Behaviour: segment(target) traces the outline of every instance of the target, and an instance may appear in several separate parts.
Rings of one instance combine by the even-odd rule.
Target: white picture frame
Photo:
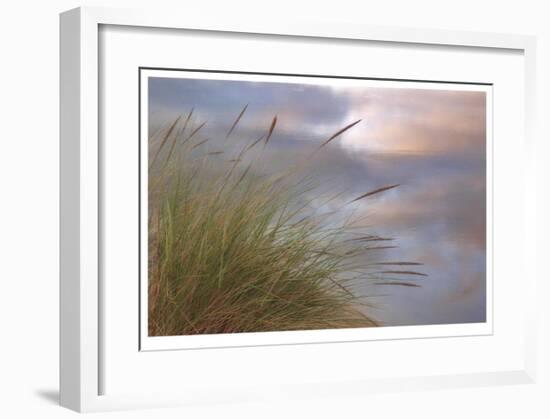
[[[535,81],[534,67],[535,39],[527,36],[363,26],[357,27],[341,24],[314,24],[307,22],[234,21],[220,24],[205,16],[203,20],[190,22],[180,15],[161,10],[137,11],[84,7],[61,14],[61,203],[60,352],[60,399],[63,406],[79,411],[91,411],[215,402],[226,400],[262,398],[267,389],[236,385],[234,389],[205,392],[198,386],[195,394],[145,392],[147,397],[135,390],[108,392],[103,373],[113,365],[104,361],[105,351],[100,338],[109,319],[104,316],[104,296],[100,285],[102,248],[105,244],[101,232],[101,188],[105,181],[102,170],[105,150],[100,147],[100,62],[101,47],[100,26],[133,27],[143,30],[158,28],[194,30],[198,33],[231,32],[253,36],[263,34],[283,36],[287,39],[309,37],[317,38],[433,46],[441,49],[453,47],[478,48],[480,52],[514,50],[522,56],[525,78],[521,87],[525,125],[518,152],[523,173],[522,181],[527,186],[533,174],[528,163],[534,152],[532,132],[533,124]],[[523,326],[518,326],[521,358],[503,359],[501,367],[492,371],[464,367],[461,373],[446,374],[445,365],[424,375],[396,374],[380,379],[354,374],[331,377],[328,371],[324,380],[305,383],[299,380],[290,384],[291,389],[270,390],[271,398],[290,390],[307,398],[316,391],[331,392],[335,394],[465,386],[532,382],[535,376],[534,333],[535,304],[527,304],[522,309]],[[523,243],[523,257],[516,267],[525,275],[523,296],[535,302],[534,291],[536,274],[532,265],[525,263],[529,254],[535,254],[534,189],[527,187],[518,205],[523,207],[523,225],[513,233],[514,239]],[[292,345],[284,348],[274,346],[271,351],[279,351],[283,357],[290,357],[304,345]],[[204,362],[220,353],[202,349],[202,356]],[[181,360],[185,352],[156,355]],[[506,298],[494,302],[496,306],[505,304]],[[510,161],[498,161],[494,164],[508,165]],[[333,345],[332,354],[338,353],[338,346]],[[505,159],[511,158],[512,154],[503,154]]]

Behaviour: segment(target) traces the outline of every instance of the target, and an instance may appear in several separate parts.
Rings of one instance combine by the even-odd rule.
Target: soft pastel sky
[[[390,184],[399,183],[400,187],[358,205],[377,234],[396,238],[398,246],[386,259],[424,262],[423,271],[429,275],[420,288],[382,287],[376,293],[389,295],[375,299],[379,307],[371,314],[388,325],[485,322],[486,300],[485,286],[486,264],[485,252],[486,164],[486,97],[483,91],[433,90],[430,83],[406,89],[406,81],[387,87],[367,86],[359,81],[347,86],[320,79],[318,84],[271,82],[267,75],[264,82],[200,79],[200,73],[194,78],[149,78],[149,107],[151,128],[193,108],[196,123],[207,122],[200,134],[216,149],[215,139],[221,140],[244,105],[249,105],[233,137],[248,142],[264,134],[275,114],[279,119],[271,141],[269,157],[265,162],[264,170],[279,170],[293,163],[341,128],[358,119],[362,121],[324,149],[312,166],[312,171],[326,189],[343,188],[350,197]],[[364,292],[374,293],[371,287]]]

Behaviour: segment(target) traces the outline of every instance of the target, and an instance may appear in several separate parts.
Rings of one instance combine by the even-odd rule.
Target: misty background
[[[407,88],[407,82],[390,87],[365,86],[359,81],[352,86],[332,85],[330,80],[320,79],[318,84],[275,82],[266,75],[265,82],[185,78],[149,77],[149,133],[193,109],[193,125],[205,124],[200,131],[200,137],[208,140],[204,147],[210,152],[225,151],[219,156],[220,164],[247,144],[265,134],[276,114],[277,125],[257,171],[271,174],[293,166],[338,130],[361,118],[359,123],[317,154],[307,173],[318,184],[311,211],[326,212],[368,191],[391,184],[401,184],[397,188],[355,204],[353,210],[363,215],[373,234],[393,238],[398,248],[387,250],[379,259],[422,262],[421,270],[429,275],[418,288],[387,286],[358,290],[359,294],[380,295],[368,301],[377,305],[368,313],[385,325],[398,325],[485,322],[486,315],[486,92],[430,89],[429,82],[422,88]],[[230,127],[246,104],[247,110],[229,139],[225,138]],[[338,199],[326,207],[324,195],[342,190]]]

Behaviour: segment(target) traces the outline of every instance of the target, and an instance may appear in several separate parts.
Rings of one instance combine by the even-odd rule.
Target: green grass
[[[237,125],[245,112],[246,106],[228,130],[227,138],[213,149],[210,141],[200,137],[202,125],[192,123],[192,111],[151,136],[149,143],[149,270],[148,296],[149,334],[155,336],[365,327],[379,325],[366,311],[367,300],[354,292],[354,284],[367,281],[377,284],[417,286],[414,282],[400,281],[402,274],[420,278],[420,273],[399,268],[416,263],[379,261],[382,248],[390,248],[383,238],[370,234],[351,216],[339,223],[332,214],[314,215],[308,209],[308,200],[316,190],[315,180],[308,177],[307,167],[319,151],[358,122],[351,124],[331,136],[305,160],[283,173],[260,175],[256,169],[263,154],[268,153],[277,122],[275,116],[263,137],[245,144],[236,155],[230,155],[231,147],[219,148],[237,135]],[[398,185],[388,185],[356,197],[353,201],[365,199]]]

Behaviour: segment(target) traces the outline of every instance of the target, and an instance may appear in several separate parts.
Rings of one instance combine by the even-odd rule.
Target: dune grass
[[[415,278],[424,275],[410,269],[411,262],[395,262],[380,260],[380,250],[393,247],[384,242],[389,239],[370,234],[350,217],[341,223],[330,222],[331,214],[315,215],[308,211],[309,199],[315,191],[315,184],[307,175],[307,162],[298,162],[292,170],[267,176],[254,170],[257,161],[249,155],[267,153],[277,125],[276,116],[267,127],[265,135],[244,145],[233,155],[226,149],[212,149],[210,140],[199,137],[204,124],[193,123],[192,110],[151,136],[149,143],[149,262],[148,303],[149,335],[154,336],[365,327],[378,326],[377,321],[365,313],[366,299],[353,292],[353,284],[367,280],[374,284],[416,286],[415,282],[401,280],[403,275]],[[336,132],[312,152],[312,156],[355,125],[359,120]],[[225,142],[237,134],[239,122],[246,110],[246,106],[228,129]],[[399,185],[386,185],[355,198],[352,202],[365,199]]]

